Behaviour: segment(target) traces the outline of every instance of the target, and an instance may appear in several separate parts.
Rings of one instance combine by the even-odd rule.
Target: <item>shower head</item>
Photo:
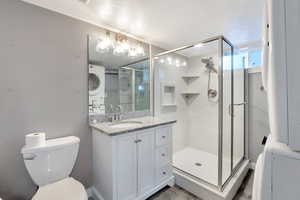
[[[204,63],[207,70],[212,71],[216,73],[217,73],[217,71],[214,67],[213,58],[211,57],[207,58],[203,58],[202,57],[201,62]]]
[[[205,64],[213,63],[212,62],[212,57],[208,57],[210,58],[202,58],[201,61]]]

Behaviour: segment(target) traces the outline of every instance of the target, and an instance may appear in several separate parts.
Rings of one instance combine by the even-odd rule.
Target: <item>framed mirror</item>
[[[151,87],[150,80],[150,45],[142,42],[114,32],[107,31],[102,34],[93,34],[88,36],[88,73],[89,105],[89,116],[94,118],[106,116],[113,113],[121,113],[125,115],[135,115],[135,113],[150,113],[150,91]]]

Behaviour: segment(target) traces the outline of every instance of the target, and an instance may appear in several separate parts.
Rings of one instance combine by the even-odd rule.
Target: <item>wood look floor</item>
[[[209,200],[207,199],[201,199],[192,194],[177,186],[173,186],[175,187],[167,187],[163,189],[157,193],[147,199],[148,200]],[[242,184],[236,195],[233,200],[251,200],[252,194],[252,187],[254,174],[252,170],[250,171],[249,171]],[[89,200],[94,200],[91,198],[89,198]]]

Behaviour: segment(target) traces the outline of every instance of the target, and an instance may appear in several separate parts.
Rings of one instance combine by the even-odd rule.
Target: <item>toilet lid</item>
[[[40,187],[37,192],[32,199],[33,200],[52,200],[56,199],[67,200],[87,200],[87,194],[85,190],[85,189],[81,183],[72,178],[67,178],[60,181],[47,185]]]

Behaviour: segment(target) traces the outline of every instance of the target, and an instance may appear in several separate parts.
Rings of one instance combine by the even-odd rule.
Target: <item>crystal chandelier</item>
[[[127,37],[123,35],[120,34],[116,34],[115,39],[116,40],[112,40],[110,36],[110,32],[108,31],[107,31],[104,37],[98,39],[96,46],[96,51],[100,53],[105,53],[111,51],[115,55],[119,56],[123,56],[125,55],[131,58],[140,57],[142,57],[146,55],[145,50],[141,42],[133,42],[129,43],[129,41]]]
[[[107,52],[114,48],[114,44],[111,39],[110,37],[110,33],[111,32],[107,31],[105,36],[102,38],[98,39],[96,46],[96,51],[99,52]]]

